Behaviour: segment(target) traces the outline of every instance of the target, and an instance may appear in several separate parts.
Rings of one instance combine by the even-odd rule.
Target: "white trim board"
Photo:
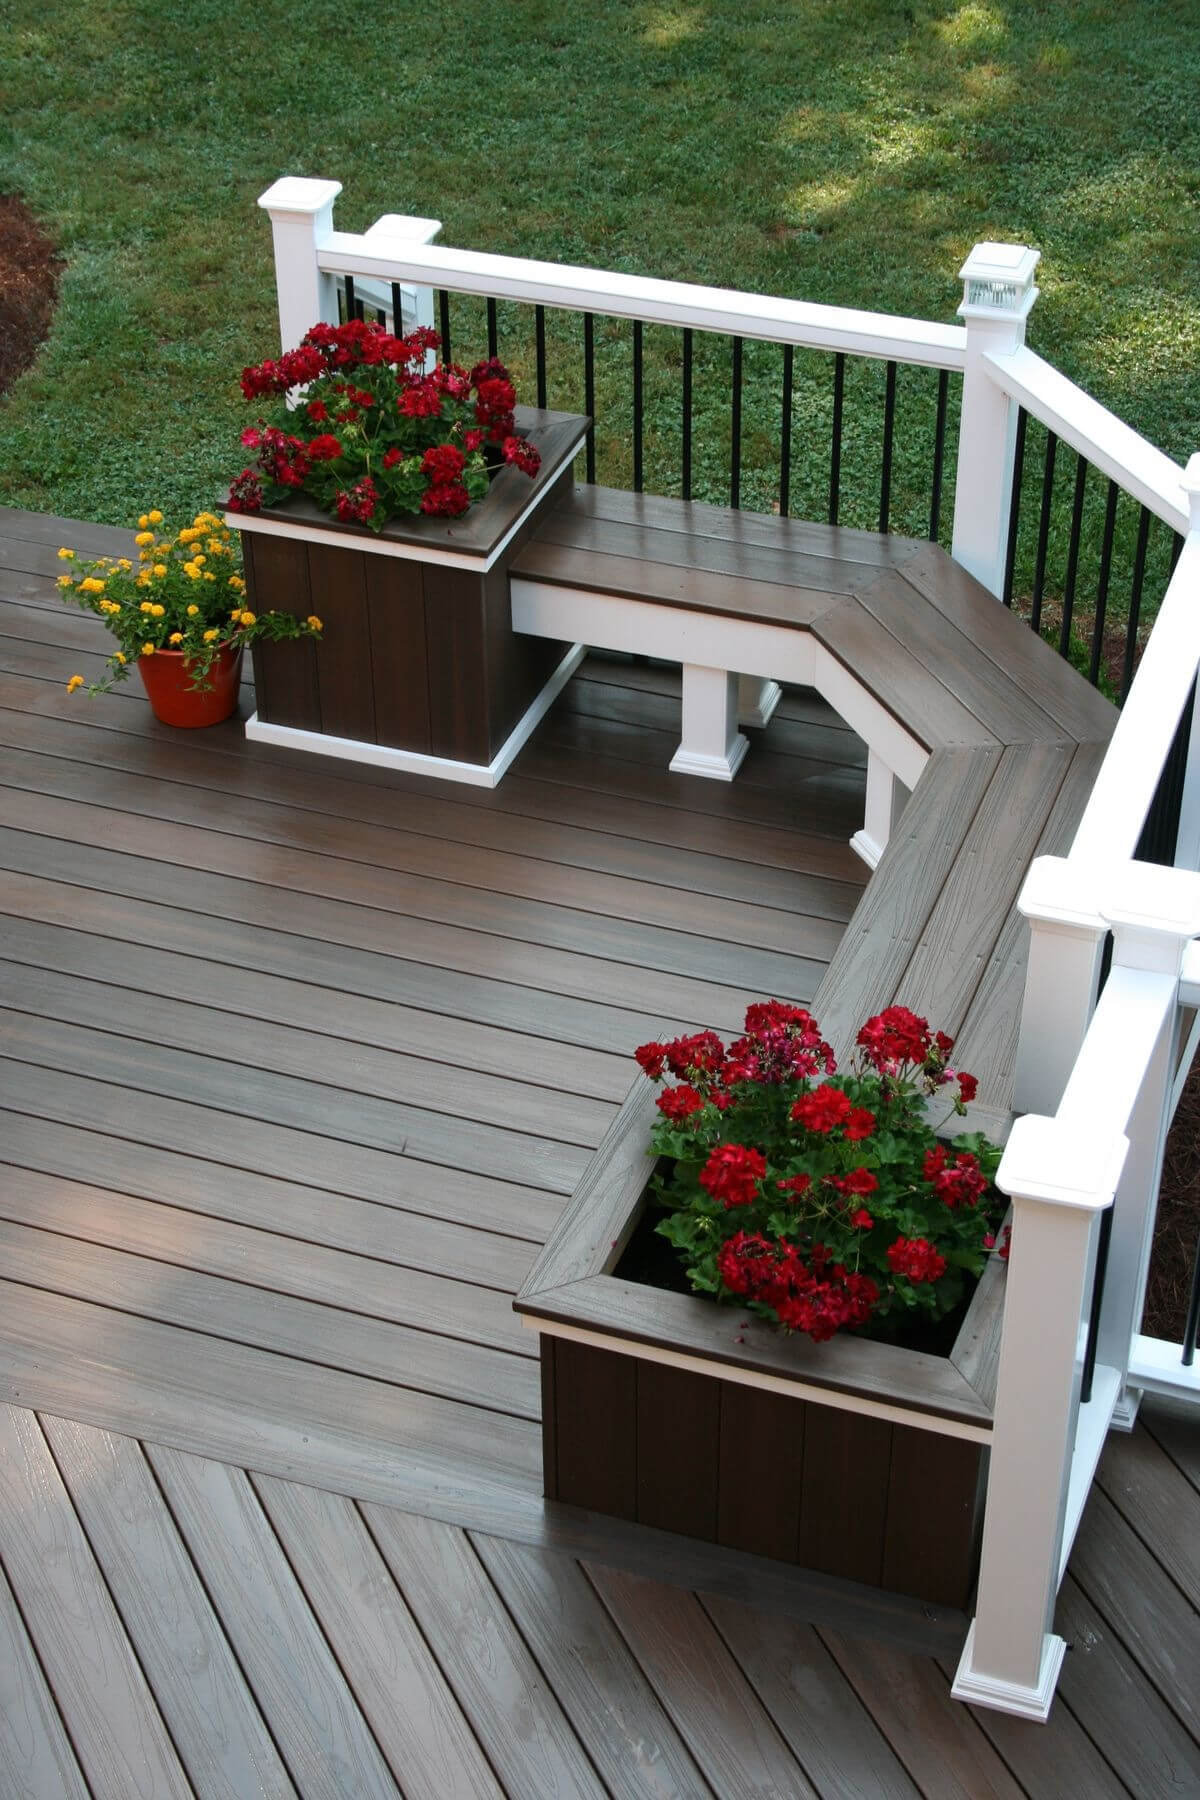
[[[574,645],[488,765],[468,763],[361,740],[348,739],[300,728],[260,721],[256,712],[246,721],[245,734],[251,740],[322,755],[482,787],[495,788],[584,658],[586,646]]]

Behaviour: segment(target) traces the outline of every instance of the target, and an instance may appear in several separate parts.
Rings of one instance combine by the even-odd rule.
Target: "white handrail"
[[[1180,466],[1026,346],[1011,350],[988,352],[983,359],[988,372],[998,386],[1090,462],[1179,533],[1188,531],[1189,509]]]
[[[960,326],[641,276],[413,242],[410,238],[389,236],[375,226],[368,235],[331,231],[316,247],[321,272],[407,282],[450,291],[663,324],[958,371],[965,366],[966,331]]]

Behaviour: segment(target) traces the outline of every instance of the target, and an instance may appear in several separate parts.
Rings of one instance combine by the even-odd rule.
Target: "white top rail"
[[[983,360],[988,373],[1001,389],[1121,487],[1177,531],[1187,532],[1189,524],[1188,498],[1182,486],[1183,469],[1179,465],[1026,346],[1011,350],[987,352]]]
[[[376,225],[367,235],[331,231],[317,245],[317,263],[322,272],[417,284],[456,292],[644,321],[962,372],[965,363],[966,333],[962,327],[832,305],[819,304],[581,267],[418,243],[402,236],[390,237]]]
[[[1111,866],[1132,858],[1200,663],[1200,533],[1193,533],[1186,541],[1149,638],[1070,851],[1070,859]]]

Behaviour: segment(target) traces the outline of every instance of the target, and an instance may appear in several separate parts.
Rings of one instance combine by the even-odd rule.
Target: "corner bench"
[[[671,767],[731,779],[746,750],[737,715],[749,678],[767,711],[772,683],[782,680],[816,688],[869,746],[865,821],[854,843],[875,871],[811,1004],[826,1035],[844,1057],[863,1018],[891,1003],[907,1004],[958,1039],[962,1062],[980,1078],[970,1126],[1003,1133],[1009,1116],[1026,956],[1026,933],[1014,904],[1032,858],[1068,847],[1118,715],[1109,702],[934,544],[594,487],[567,491],[511,565],[512,624],[517,631],[676,660],[683,668],[683,741]]]

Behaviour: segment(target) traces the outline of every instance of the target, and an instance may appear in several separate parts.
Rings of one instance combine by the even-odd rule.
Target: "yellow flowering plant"
[[[320,638],[322,623],[314,614],[303,619],[282,611],[254,612],[246,607],[238,541],[215,514],[201,511],[172,537],[157,507],[140,516],[135,541],[137,559],[107,557],[81,562],[72,548],[59,548],[58,557],[71,568],[57,579],[61,597],[100,617],[119,644],[108,660],[108,673],[89,685],[81,675],[71,676],[67,691],[103,692],[127,677],[139,658],[167,652],[180,652],[191,687],[202,690],[210,687],[213,661],[226,646],[234,649],[258,639]]]

